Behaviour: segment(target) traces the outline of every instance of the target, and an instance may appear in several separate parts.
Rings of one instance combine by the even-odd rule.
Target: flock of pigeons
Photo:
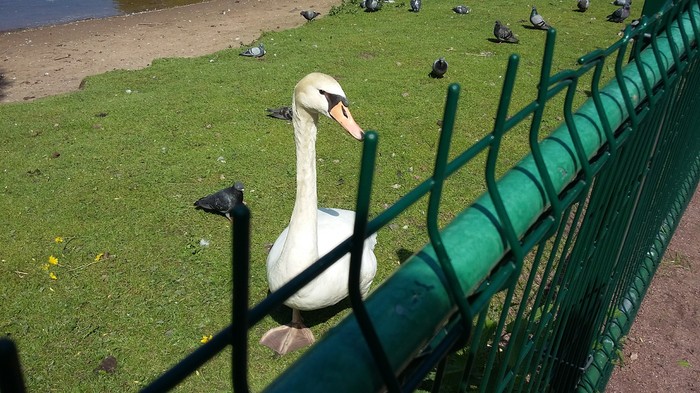
[[[194,203],[196,207],[231,218],[230,214],[236,205],[243,202],[243,195],[244,187],[242,183],[237,182],[232,186],[202,198]],[[611,22],[621,23],[629,17],[632,0],[614,0],[611,4],[620,7],[606,17]],[[504,24],[497,20],[495,23],[493,33],[498,43],[518,43],[519,39],[514,34],[512,30]],[[433,78],[442,78],[447,71],[449,65],[443,56],[433,62],[429,76]],[[551,27],[538,12],[537,7],[532,6],[529,21],[535,29],[547,30]],[[291,107],[283,106],[284,107],[266,109],[269,117],[288,121],[292,119]],[[384,2],[390,3],[395,0],[362,0],[360,6],[367,12],[375,12],[379,10]],[[263,44],[261,42],[258,46],[249,48],[239,55],[257,58],[264,56],[266,52]],[[299,13],[308,21],[312,21],[321,14],[312,10],[305,10]],[[577,7],[579,12],[586,12],[590,6],[590,0],[577,0]],[[451,10],[458,14],[468,14],[472,11],[470,7],[463,5],[458,5]],[[422,5],[421,0],[409,0],[410,11],[419,12]]]
[[[614,0],[611,4],[621,7],[606,17],[609,22],[621,23],[629,17],[632,0]],[[519,41],[510,29],[499,21],[496,20],[493,33],[498,43],[499,42],[518,43]],[[534,28],[543,30],[547,30],[551,27],[538,12],[536,7],[532,6],[530,17],[529,19]],[[577,7],[579,12],[586,12],[590,6],[590,0],[577,0]]]
[[[493,34],[497,43],[518,43],[519,40],[508,26],[497,20],[494,25]],[[611,4],[621,7],[606,17],[611,22],[621,23],[629,17],[632,0],[614,0]],[[533,5],[529,19],[534,29],[548,30],[550,26]],[[434,61],[429,77],[440,78],[446,73],[448,66],[444,56]],[[375,12],[381,9],[383,3],[392,3],[396,0],[362,0],[359,5],[367,12]],[[272,117],[287,120],[292,118],[287,106],[282,108],[268,109],[268,115]],[[258,58],[264,56],[266,52],[262,43],[256,47],[252,47],[239,54],[243,56],[254,57]],[[308,21],[312,21],[321,14],[312,10],[305,10],[299,13]],[[422,5],[422,0],[409,0],[410,12],[420,12]],[[471,8],[464,5],[458,5],[452,8],[453,12],[464,15],[472,12]],[[579,12],[586,12],[590,6],[590,0],[577,0],[577,7]]]

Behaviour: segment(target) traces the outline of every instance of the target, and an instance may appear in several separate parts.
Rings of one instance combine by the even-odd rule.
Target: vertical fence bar
[[[250,252],[250,211],[244,204],[237,204],[232,213],[233,222],[232,237],[232,279],[233,285],[231,342],[232,346],[232,378],[234,393],[245,393],[249,392],[247,375],[248,369],[248,319]]]
[[[17,347],[15,345],[11,340],[4,338],[0,338],[0,393],[23,393],[26,391],[23,379]]]
[[[371,193],[373,176],[375,167],[378,134],[373,131],[365,133],[361,163],[354,228],[352,236],[351,254],[348,281],[349,296],[353,310],[359,326],[378,369],[383,378],[389,392],[396,393],[401,391],[400,387],[382,344],[364,305],[360,288],[360,277],[362,266],[363,249],[367,235],[367,226]]]

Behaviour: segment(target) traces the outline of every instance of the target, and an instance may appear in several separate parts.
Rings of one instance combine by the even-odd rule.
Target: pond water
[[[94,18],[101,18],[190,4],[202,2],[207,0],[0,0],[0,32],[18,29],[65,23],[78,20]]]

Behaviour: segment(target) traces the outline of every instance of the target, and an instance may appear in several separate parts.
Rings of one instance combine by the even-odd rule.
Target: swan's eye
[[[326,92],[324,90],[320,89],[319,88],[319,93],[322,95],[326,95]]]

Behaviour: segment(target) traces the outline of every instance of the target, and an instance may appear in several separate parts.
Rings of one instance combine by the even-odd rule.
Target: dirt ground
[[[0,34],[0,103],[23,101],[77,90],[84,77],[116,69],[137,69],[145,67],[155,58],[200,56],[230,47],[236,48],[249,44],[264,31],[281,30],[306,23],[298,11],[305,9],[314,9],[326,15],[332,5],[338,4],[340,0],[215,0],[205,3],[108,19],[75,22],[69,24]],[[622,366],[615,371],[606,391],[623,393],[650,392],[700,392],[700,303],[700,192],[696,191],[666,254],[666,260],[661,266],[649,290],[627,339]]]
[[[307,21],[298,12],[311,8],[325,16],[333,4],[340,4],[339,0],[215,0],[209,2],[125,16],[76,22],[68,24],[0,34],[0,102],[13,102],[32,99],[76,90],[84,77],[117,69],[138,69],[146,67],[153,59],[167,57],[194,57],[211,53],[230,47],[237,48],[251,43],[264,31],[276,31],[298,26]]]

